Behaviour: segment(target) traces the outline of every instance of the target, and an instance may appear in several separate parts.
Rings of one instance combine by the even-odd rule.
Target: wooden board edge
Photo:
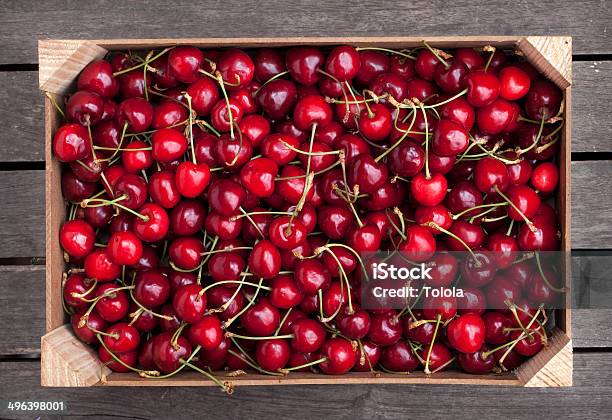
[[[48,387],[87,387],[92,386],[101,381],[106,375],[110,374],[110,370],[99,361],[96,352],[73,335],[70,325],[64,325],[52,331],[41,338],[41,386]]]
[[[69,40],[39,40],[38,45],[39,75],[39,86],[40,90],[53,93],[62,94],[67,92],[82,69],[89,63],[94,60],[103,58],[106,54],[107,50],[94,43],[89,41]]]
[[[571,386],[573,382],[573,359],[572,340],[561,330],[555,329],[553,333],[549,338],[547,346],[529,360],[519,367],[517,371],[517,375],[524,387],[564,387]]]
[[[49,97],[45,97],[45,173],[45,257],[45,265],[46,269],[45,278],[45,316],[46,332],[48,333],[64,324],[65,320],[62,305],[62,291],[63,274],[65,265],[63,257],[63,252],[57,240],[59,229],[66,215],[64,201],[61,190],[61,164],[52,157],[52,137],[60,123],[60,119],[58,113]],[[49,94],[56,102],[61,103],[61,95]]]
[[[564,89],[571,85],[572,81],[572,37],[568,36],[528,36],[518,41],[518,47],[525,56],[534,66],[562,89]]]

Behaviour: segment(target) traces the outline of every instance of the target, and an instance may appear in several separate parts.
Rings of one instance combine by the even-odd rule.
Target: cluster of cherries
[[[554,162],[562,125],[562,92],[527,63],[491,47],[445,52],[425,44],[410,51],[348,46],[218,51],[179,46],[146,53],[120,52],[85,66],[78,79],[77,89],[58,110],[66,120],[53,136],[53,155],[65,164],[61,191],[71,206],[58,236],[69,266],[62,293],[76,336],[97,347],[100,360],[115,372],[135,371],[143,377],[164,378],[186,368],[201,372],[229,392],[231,381],[218,379],[253,370],[279,377],[295,370],[342,374],[353,370],[404,374],[422,366],[428,375],[457,363],[466,372],[481,373],[513,368],[546,345],[546,306],[561,289],[555,272],[543,268],[537,253],[559,249],[559,229],[555,210],[546,201],[556,189],[560,173]],[[452,286],[459,272],[471,291],[463,303],[452,297],[420,299],[401,310],[383,308],[365,309],[359,292],[369,273],[367,252],[396,250],[413,263],[426,262],[435,268],[434,286]],[[465,251],[465,259],[443,251]]]

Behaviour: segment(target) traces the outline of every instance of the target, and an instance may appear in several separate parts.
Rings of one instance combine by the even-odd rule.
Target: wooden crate
[[[50,99],[45,97],[46,219],[46,334],[41,339],[41,385],[54,387],[113,386],[208,386],[215,385],[197,372],[185,372],[166,380],[143,379],[132,373],[114,373],[100,363],[95,352],[73,335],[62,308],[61,283],[65,265],[57,236],[61,224],[65,219],[65,207],[60,187],[61,166],[52,156],[51,139],[59,124],[59,117]],[[230,379],[236,386],[247,385],[354,384],[372,383],[505,385],[539,387],[572,386],[572,356],[569,264],[566,263],[566,309],[556,309],[556,324],[548,346],[513,372],[484,375],[473,375],[456,371],[445,371],[429,376],[419,371],[406,375],[358,373],[336,376],[306,373],[292,373],[286,377],[277,377],[249,374]],[[148,49],[176,45],[192,45],[204,48],[233,46],[249,48],[301,45],[327,45],[348,44],[358,46],[376,46],[390,48],[410,48],[421,44],[423,38],[407,37],[317,37],[313,38],[245,38],[85,40],[39,40],[39,88],[57,99],[73,90],[78,73],[90,62],[104,57],[109,50]],[[467,36],[463,37],[435,37],[426,39],[432,46],[440,48],[477,47],[489,44],[498,47],[520,51],[535,67],[564,91],[565,97],[564,105],[565,124],[562,130],[562,144],[559,157],[561,181],[557,199],[562,237],[562,251],[570,252],[570,207],[571,103],[572,37],[530,36],[526,37],[496,36]]]

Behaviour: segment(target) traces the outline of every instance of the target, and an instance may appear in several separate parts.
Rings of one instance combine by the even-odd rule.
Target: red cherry
[[[325,69],[327,72],[341,81],[347,81],[353,79],[357,74],[361,65],[360,55],[354,47],[350,46],[338,46],[331,50],[327,56],[327,59],[325,65]]]
[[[370,329],[367,338],[375,344],[382,346],[388,346],[394,344],[401,338],[402,330],[402,323],[398,320],[394,311],[387,312],[389,313],[375,314],[371,315],[370,319],[371,319]]]
[[[213,151],[217,162],[226,168],[232,171],[237,170],[250,160],[253,152],[251,143],[247,139],[243,138],[241,139],[237,137],[232,139],[229,134],[223,134],[215,142]]]
[[[206,163],[195,164],[189,161],[186,161],[179,164],[176,170],[175,176],[176,188],[180,193],[182,195],[189,198],[194,198],[202,194],[208,185],[211,175],[209,167]]]
[[[196,284],[192,284],[183,286],[176,290],[173,297],[172,304],[178,318],[188,323],[195,323],[201,320],[205,312],[207,301],[205,293],[202,293],[202,287]]]
[[[218,131],[224,133],[230,132],[230,126],[233,120],[233,124],[239,124],[244,114],[244,111],[236,99],[230,98],[227,102],[223,99],[218,100],[213,106],[210,113],[211,122],[214,128]],[[227,109],[231,110],[231,120],[230,117],[230,113]],[[229,108],[227,104],[229,101]]]
[[[532,225],[525,224],[520,228],[518,236],[518,241],[520,249],[524,251],[553,251],[558,250],[560,234],[554,220],[551,220],[543,215],[537,215],[531,218]]]
[[[294,281],[292,276],[286,275],[279,275],[273,279],[270,285],[272,289],[269,296],[270,302],[276,307],[282,309],[288,309],[297,306],[302,300],[303,296],[301,290],[299,289]]]
[[[375,252],[379,250],[382,239],[380,231],[376,225],[366,225],[349,231],[347,241],[348,246],[352,248],[358,253],[365,252]]]
[[[448,365],[452,358],[451,353],[446,345],[436,342],[431,347],[431,352],[427,346],[418,352],[420,358],[424,360],[430,359],[429,360],[428,368],[430,372],[436,372],[443,369]]]
[[[117,94],[119,87],[118,81],[113,75],[113,71],[109,62],[105,60],[95,60],[88,64],[81,72],[77,81],[77,88],[79,91],[84,90],[95,93],[105,98],[112,98]]]
[[[370,83],[369,87],[377,96],[391,95],[396,101],[401,102],[405,99],[412,98],[411,93],[408,82],[401,77],[393,73],[384,73],[375,77]],[[389,103],[386,99],[382,99],[381,103],[387,104]]]
[[[69,255],[77,259],[81,259],[93,252],[96,235],[91,225],[84,221],[76,219],[64,223],[60,229],[59,240],[62,247]]]
[[[279,339],[268,339],[257,343],[255,355],[256,360],[260,367],[265,370],[275,372],[284,367],[288,362],[290,357],[291,351],[289,344],[285,340]]]
[[[441,119],[438,123],[432,141],[432,148],[435,153],[441,156],[455,156],[464,152],[467,148],[469,143],[469,139],[467,131],[462,126],[455,122],[447,119]]]
[[[361,85],[367,86],[371,80],[380,74],[390,72],[390,62],[389,56],[379,51],[373,50],[363,50],[359,52],[359,60],[361,64],[356,75],[354,76],[354,80]],[[395,67],[399,68],[397,59]],[[393,62],[394,55],[392,57],[391,62]],[[404,60],[407,62],[411,60]]]
[[[116,290],[119,286],[112,283],[104,283],[96,291],[96,298],[100,298],[95,307],[95,311],[103,320],[110,322],[116,322],[127,316],[129,309],[129,299],[125,290]]]
[[[434,72],[439,62],[438,58],[428,49],[421,49],[418,53],[415,62],[415,70],[418,75],[422,78],[429,81],[433,80],[434,76]]]
[[[442,62],[438,63],[434,71],[434,80],[439,87],[445,92],[451,94],[456,94],[461,90],[466,82],[468,71],[467,66],[462,62],[458,60],[454,60],[444,65]]]
[[[71,325],[76,336],[82,341],[89,344],[99,343],[96,334],[93,330],[102,331],[106,330],[107,322],[95,311],[91,312],[88,316],[84,325],[80,327],[79,325],[86,311],[85,307],[79,311],[75,312],[71,315]]]
[[[108,253],[105,249],[96,249],[85,258],[84,267],[87,277],[97,280],[101,282],[112,281],[120,276],[120,267],[112,261]]]
[[[390,72],[399,76],[407,80],[412,79],[415,75],[415,69],[414,63],[412,60],[402,56],[396,55],[392,55],[390,58]],[[362,68],[366,64],[362,62]]]
[[[192,237],[182,237],[176,239],[170,243],[169,250],[169,256],[171,261],[178,267],[185,270],[192,270],[198,267],[201,261],[201,255],[204,251],[204,247],[201,241]]]
[[[221,323],[219,319],[216,315],[204,315],[200,320],[192,324],[188,331],[188,338],[192,345],[201,346],[204,351],[217,349],[224,338]]]
[[[476,374],[486,374],[492,371],[495,365],[495,359],[493,355],[489,354],[484,354],[490,349],[484,344],[477,352],[471,353],[460,353],[458,357],[458,362],[462,369],[469,373]],[[501,351],[505,351],[505,349],[501,349]]]
[[[440,204],[446,195],[448,186],[446,178],[440,174],[434,174],[428,179],[423,173],[419,173],[413,178],[410,186],[412,195],[416,201],[422,205],[433,206]]]
[[[382,104],[375,104],[370,105],[370,109],[365,109],[361,111],[359,119],[359,130],[362,135],[368,139],[375,142],[384,140],[390,133],[392,128],[392,117],[387,107]]]
[[[163,373],[170,373],[176,370],[183,365],[181,361],[188,359],[192,352],[192,348],[189,342],[185,337],[179,336],[174,343],[173,338],[173,333],[169,332],[163,332],[154,338],[153,349],[153,360],[158,369]]]
[[[473,49],[469,48],[458,48],[454,53],[454,58],[462,62],[467,66],[469,70],[477,69],[481,67],[484,67],[485,63],[483,58],[478,52]]]
[[[142,243],[138,237],[132,232],[127,231],[125,232],[117,232],[112,235],[109,240],[107,249],[109,258],[116,264],[121,265],[132,265],[137,263],[142,256],[143,250]]]
[[[149,102],[142,98],[127,98],[119,104],[115,120],[121,129],[126,124],[129,132],[138,133],[147,130],[151,124],[153,119],[153,108]]]
[[[471,72],[466,76],[464,81],[467,89],[467,100],[473,107],[483,107],[492,104],[498,97],[500,90],[500,82],[496,75],[485,70],[476,70]]]
[[[401,242],[398,246],[398,250],[408,259],[415,262],[421,262],[429,260],[434,255],[436,248],[436,243],[433,234],[426,228],[418,225],[414,225],[406,228],[405,232],[406,240]]]
[[[508,216],[515,221],[523,221],[523,216],[514,207],[518,208],[525,217],[530,218],[536,214],[541,202],[540,198],[536,192],[527,186],[521,185],[516,186],[510,186],[507,191],[507,196],[513,204],[515,206],[508,206]]]
[[[104,99],[96,93],[82,90],[76,92],[70,96],[66,105],[66,114],[69,120],[86,126],[97,124],[101,119],[104,107]]]
[[[474,170],[474,183],[481,192],[488,194],[496,194],[496,188],[503,192],[508,188],[509,182],[508,169],[504,163],[492,157],[485,157],[478,161]]]
[[[503,99],[510,100],[518,100],[527,94],[531,85],[531,80],[527,73],[520,68],[515,66],[509,66],[500,70],[499,74],[500,86],[499,94]]]
[[[362,346],[358,350],[357,361],[353,368],[356,372],[369,372],[373,370],[377,365],[380,360],[382,351],[380,347],[368,341],[363,341]]]
[[[293,321],[290,327],[289,327],[294,337],[291,340],[291,345],[293,349],[304,353],[308,353],[316,351],[321,347],[326,337],[326,331],[320,322],[308,318],[304,318]]]
[[[316,294],[319,290],[328,288],[331,281],[331,276],[328,269],[321,263],[317,260],[306,259],[304,260],[298,260],[294,269],[294,279],[299,288],[304,294],[311,295]]]
[[[95,293],[95,288],[92,288],[93,284],[93,281],[80,274],[74,273],[68,276],[64,285],[62,294],[65,302],[69,306],[76,309],[83,308],[90,305],[87,301],[93,297]]]
[[[192,108],[198,115],[204,117],[209,115],[214,105],[219,101],[220,97],[217,83],[208,77],[202,77],[197,80],[188,87],[186,91],[190,95]]]
[[[451,120],[461,125],[466,130],[471,130],[475,121],[475,112],[470,103],[462,97],[460,97],[439,107],[439,110],[441,117]]]
[[[153,159],[161,163],[168,163],[181,158],[187,149],[187,139],[177,130],[169,128],[156,130],[151,137]]]
[[[293,116],[294,122],[297,128],[303,130],[309,130],[316,124],[317,126],[324,127],[329,124],[332,120],[333,115],[331,107],[322,96],[310,95],[299,99],[295,106]]]
[[[204,66],[204,54],[198,48],[187,46],[179,46],[170,51],[168,58],[168,65],[171,71],[171,73],[178,81],[185,83],[193,83],[200,77],[199,70]]]
[[[177,235],[184,236],[195,235],[202,229],[206,215],[206,209],[199,201],[193,200],[181,200],[172,210],[170,217],[170,226],[173,233]]]
[[[546,80],[538,80],[533,83],[525,98],[525,110],[529,118],[533,119],[538,121],[542,119],[546,120],[558,114],[561,105],[562,97],[561,91],[553,83]]]
[[[113,352],[129,352],[137,349],[140,343],[140,336],[136,328],[123,322],[110,326],[106,331],[107,335],[104,336],[104,343],[109,350]]]
[[[426,319],[433,320],[437,319],[439,314],[441,322],[445,322],[451,319],[456,315],[458,306],[456,298],[452,296],[450,297],[434,297],[431,295],[424,297],[423,304],[423,314]]]
[[[255,79],[262,83],[266,82],[272,77],[286,70],[285,63],[282,56],[277,49],[271,48],[261,48],[257,50],[254,59],[254,71]]]
[[[78,160],[84,159],[91,151],[89,134],[86,128],[78,124],[65,124],[58,129],[53,138],[53,152],[55,157],[62,162],[72,162]]]
[[[321,356],[326,358],[325,362],[321,363],[319,366],[324,373],[336,375],[343,374],[351,370],[357,361],[357,353],[350,342],[342,338],[330,338],[322,345],[320,352]]]
[[[252,306],[244,313],[240,319],[242,325],[247,333],[247,334],[260,337],[269,336],[273,335],[275,331],[278,327],[280,322],[280,314],[277,308],[272,305],[267,298],[261,298],[256,304]]]
[[[543,347],[542,337],[536,332],[528,335],[518,341],[514,348],[518,354],[525,356],[532,356],[538,353]],[[523,335],[522,331],[514,331],[511,335],[511,339],[515,340],[519,339]]]
[[[510,331],[506,330],[506,328],[513,328],[513,323],[507,314],[495,311],[491,311],[484,314],[482,318],[485,326],[485,342],[492,345],[500,345],[510,341]]]
[[[275,185],[275,179],[278,172],[278,166],[273,160],[266,158],[258,158],[250,161],[242,167],[240,174],[241,182],[247,190],[258,197],[264,197],[269,196],[274,193]]]
[[[448,209],[442,205],[438,205],[434,206],[419,206],[415,211],[414,217],[417,224],[422,225],[426,225],[430,222],[433,222],[444,229],[448,230],[451,226],[453,222],[451,215]],[[439,229],[427,226],[427,228],[434,236],[442,232]]]
[[[387,166],[382,163],[376,162],[372,156],[368,154],[363,154],[356,157],[349,169],[349,183],[352,185],[359,185],[359,189],[360,193],[371,193],[381,187],[388,178],[388,171]]]
[[[257,148],[270,133],[271,128],[268,120],[260,115],[248,115],[240,121],[239,127],[242,133],[251,143],[254,148]]]
[[[324,56],[318,48],[310,47],[295,47],[287,50],[285,58],[287,68],[292,78],[297,82],[306,86],[311,86],[317,83],[321,77],[321,73],[318,72],[319,68],[323,65],[324,60]]]
[[[545,194],[552,193],[557,187],[559,180],[559,170],[557,166],[550,162],[543,162],[534,168],[531,177],[531,183],[535,189]]]
[[[499,98],[490,104],[477,109],[476,119],[478,127],[483,134],[488,134],[492,135],[501,133],[506,129],[513,119],[516,112],[511,103]]]
[[[244,52],[238,49],[229,49],[222,53],[217,62],[217,70],[221,73],[223,80],[229,84],[230,89],[233,89],[247,86],[252,80],[254,76],[255,68],[254,64],[250,56]]]
[[[447,337],[452,347],[463,353],[472,353],[478,351],[484,342],[485,336],[485,324],[480,316],[472,313],[468,313],[460,316],[450,322],[447,328]]]
[[[135,281],[134,297],[136,301],[146,308],[156,308],[162,306],[167,300],[170,295],[170,284],[165,275],[156,270],[149,270],[137,274]]]
[[[249,256],[249,266],[251,271],[255,276],[266,279],[271,279],[278,275],[281,267],[281,256],[279,250],[268,240],[263,240],[256,243]]]

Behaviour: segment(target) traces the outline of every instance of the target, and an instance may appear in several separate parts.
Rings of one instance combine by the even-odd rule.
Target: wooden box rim
[[[90,61],[102,58],[109,50],[126,49],[141,49],[177,45],[193,45],[203,47],[221,47],[238,46],[247,48],[298,45],[333,45],[342,44],[390,47],[410,47],[418,45],[424,40],[437,47],[475,47],[489,44],[497,47],[517,49],[541,72],[565,92],[564,110],[566,122],[562,132],[562,146],[559,155],[561,184],[557,198],[562,235],[562,251],[570,252],[570,195],[572,38],[567,36],[481,36],[419,37],[321,37],[133,39],[73,40],[39,40],[39,87],[45,94],[45,131],[46,271],[46,334],[41,339],[41,386],[72,387],[97,385],[114,386],[210,386],[214,384],[195,372],[187,372],[165,380],[144,380],[133,373],[123,374],[113,373],[99,362],[95,353],[73,335],[70,325],[65,323],[60,291],[64,266],[63,256],[57,238],[58,228],[66,216],[60,187],[61,165],[52,158],[51,145],[52,136],[58,125],[57,113],[49,97],[58,97],[69,91],[79,73]],[[567,292],[567,309],[557,310],[559,321],[549,341],[548,347],[514,371],[498,375],[472,375],[456,371],[445,371],[429,377],[422,372],[415,372],[409,375],[351,373],[341,376],[330,376],[306,373],[294,373],[282,378],[251,374],[229,378],[236,386],[249,385],[356,384],[455,384],[533,386],[572,386],[572,358],[570,292]],[[566,264],[566,287],[570,287],[569,264]]]

